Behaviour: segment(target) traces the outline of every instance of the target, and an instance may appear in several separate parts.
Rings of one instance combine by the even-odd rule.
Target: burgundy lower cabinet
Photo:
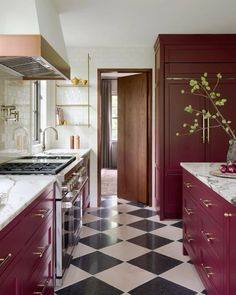
[[[52,184],[30,205],[22,212],[0,232],[0,294],[19,295],[28,295],[37,294],[50,295],[54,294],[54,249],[53,245],[54,241],[54,224],[53,220],[54,196],[54,188]]]
[[[235,232],[236,226],[236,207],[225,200],[199,180],[183,169],[183,239],[184,253],[189,255],[198,272],[199,275],[209,295],[236,295],[236,236]]]

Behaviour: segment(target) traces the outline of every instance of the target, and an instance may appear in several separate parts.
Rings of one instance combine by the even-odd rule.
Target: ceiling
[[[143,46],[152,47],[158,34],[163,33],[184,33],[236,33],[236,0],[134,0],[53,0],[61,20],[66,46],[73,47],[128,47]]]

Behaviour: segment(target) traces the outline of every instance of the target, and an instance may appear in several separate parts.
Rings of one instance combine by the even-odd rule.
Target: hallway
[[[182,255],[182,236],[181,221],[176,220],[168,221],[160,221],[156,212],[147,207],[143,208],[138,204],[121,199],[118,199],[118,205],[116,197],[112,196],[104,198],[100,208],[92,208],[88,209],[84,217],[84,225],[82,229],[80,243],[74,250],[72,263],[66,275],[63,287],[56,291],[56,295],[117,295],[121,294],[142,295],[182,295],[207,294],[195,270],[188,257]]]

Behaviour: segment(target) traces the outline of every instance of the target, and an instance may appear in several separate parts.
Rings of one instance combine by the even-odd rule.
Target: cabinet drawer
[[[207,287],[208,294],[213,295],[217,295],[228,294],[227,290],[225,290],[223,286],[224,268],[221,261],[213,256],[212,256],[211,252],[209,252],[205,249],[200,249],[200,260],[198,266],[198,268],[200,275],[205,283]]]
[[[222,259],[223,255],[223,244],[222,239],[223,241],[224,237],[222,230],[219,226],[219,225],[214,222],[209,216],[203,215],[205,216],[200,219],[200,230],[199,228],[200,234],[200,240],[201,246],[203,249],[207,248],[215,254],[218,259]]]
[[[32,272],[35,267],[39,264],[40,264],[44,257],[48,256],[50,253],[52,256],[52,243],[53,227],[53,223],[52,214],[48,216],[48,217],[42,225],[37,230],[32,237],[32,241],[31,242],[26,249],[24,255],[24,264],[22,264],[22,271],[26,274],[31,275]]]
[[[53,191],[51,191],[47,194],[43,194],[40,198],[40,199],[35,206],[30,209],[32,210],[27,211],[27,212],[24,218],[24,226],[26,230],[27,228],[27,233],[28,235],[26,239],[27,240],[31,238],[32,234],[34,234],[35,230],[39,228],[39,227],[52,212],[53,210],[53,203],[54,205],[53,198]]]
[[[31,273],[31,275],[28,280],[28,284],[23,287],[23,294],[35,294],[52,295],[54,294],[53,273],[53,262],[50,255],[42,258],[42,260],[35,270]]]
[[[191,258],[191,259],[193,263],[197,262],[195,261],[197,256],[198,246],[198,225],[199,221],[198,210],[197,206],[193,201],[191,198],[184,198],[183,201],[183,242],[184,246],[188,253]]]
[[[24,245],[25,240],[24,235],[24,230],[20,221],[19,223],[14,225],[15,226],[9,226],[1,232],[0,245],[0,277],[4,272],[4,276],[6,274],[7,270],[8,267],[15,263],[16,258],[17,260],[17,255],[21,250],[21,249]]]
[[[194,199],[198,199],[200,186],[196,178],[186,172],[184,172],[183,175],[183,189],[188,195],[190,194]]]
[[[223,214],[225,203],[225,201],[203,183],[187,172],[184,171],[183,178],[183,191],[186,196],[187,193],[198,203],[200,203],[201,207],[207,212],[205,213],[209,215],[218,223],[224,222],[223,221]]]

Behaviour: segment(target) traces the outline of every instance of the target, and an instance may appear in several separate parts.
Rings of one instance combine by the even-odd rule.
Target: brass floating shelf
[[[83,123],[79,124],[72,124],[68,123],[66,124],[58,124],[55,126],[65,126],[63,127],[70,126],[81,126],[90,127],[90,124],[81,124]]]
[[[90,107],[90,105],[86,104],[58,104],[55,106],[60,107]]]
[[[77,88],[75,87],[79,88],[81,87],[84,88],[88,88],[89,86],[90,85],[86,85],[78,84],[80,85],[66,84],[56,84],[57,87],[72,87]]]
[[[90,121],[90,87],[89,78],[90,74],[89,70],[89,66],[91,58],[88,53],[87,58],[87,79],[82,79],[75,76],[71,81],[67,83],[62,83],[58,82],[55,84],[56,102],[55,100],[56,110],[56,126],[84,126],[89,127],[91,126]],[[75,123],[79,121],[72,118],[73,111],[80,113],[79,107],[81,107],[81,112],[82,116],[81,115],[80,120],[84,123]],[[86,88],[86,91],[78,91],[62,90],[63,87],[70,88]],[[76,122],[71,124],[67,122]],[[74,102],[80,102],[77,104]],[[69,109],[73,107],[75,109]],[[81,117],[85,119],[81,120]],[[66,122],[66,124],[62,123]]]

